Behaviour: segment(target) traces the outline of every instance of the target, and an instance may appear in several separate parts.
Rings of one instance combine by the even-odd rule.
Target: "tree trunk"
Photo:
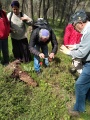
[[[31,17],[34,21],[33,9],[33,0],[29,0],[31,1]]]
[[[39,3],[39,9],[38,16],[40,19],[40,17],[41,10],[42,0],[40,0]]]
[[[55,0],[53,0],[53,19],[52,22],[54,26],[55,14]]]
[[[62,21],[64,17],[66,7],[67,1],[68,0],[64,0],[63,2],[62,11],[60,18],[60,20],[59,27],[62,23]]]

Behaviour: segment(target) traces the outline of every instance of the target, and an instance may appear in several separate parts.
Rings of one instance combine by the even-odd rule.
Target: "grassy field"
[[[21,65],[23,69],[23,70],[27,71],[30,75],[38,84],[38,86],[33,88],[32,86],[29,86],[25,83],[19,80],[17,80],[9,78],[9,76],[8,69],[5,73],[4,69],[5,69],[0,63],[0,120],[90,120],[90,104],[88,101],[86,104],[86,113],[80,114],[80,117],[75,118],[68,115],[68,106],[73,106],[75,100],[74,91],[74,87],[75,79],[77,76],[73,75],[69,72],[69,68],[71,64],[71,57],[65,55],[58,50],[58,51],[53,61],[51,62],[50,63],[50,67],[45,68],[44,66],[40,66],[43,71],[41,75],[39,76],[36,75],[33,68],[33,59],[30,63]],[[57,37],[59,45],[58,47],[58,49],[62,43],[62,37],[60,37],[63,31],[57,28],[54,28],[55,33]],[[9,37],[9,45],[10,61],[14,60],[13,59],[11,41]],[[51,46],[49,43],[49,52],[50,50]]]

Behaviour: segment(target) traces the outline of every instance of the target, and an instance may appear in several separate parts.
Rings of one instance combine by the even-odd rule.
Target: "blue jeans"
[[[75,84],[75,90],[76,98],[76,102],[74,106],[74,110],[76,111],[83,112],[85,111],[85,102],[87,98],[90,102],[90,63],[85,63],[83,67],[82,73],[81,73],[79,78],[77,80]]]
[[[42,51],[42,52],[45,56],[46,58],[44,59],[44,63],[47,67],[49,65],[48,58],[48,46],[46,45],[38,46],[40,45],[35,45],[35,49],[38,51],[40,51],[40,47]],[[40,69],[40,57],[36,55],[34,55],[34,67],[35,71],[39,71]]]
[[[9,59],[8,46],[8,38],[5,39],[1,40],[0,41],[0,53],[2,50],[3,60],[3,64],[5,64],[9,63]]]

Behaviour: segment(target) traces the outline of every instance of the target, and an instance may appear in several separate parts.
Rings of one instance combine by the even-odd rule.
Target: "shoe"
[[[40,75],[41,73],[41,71],[39,70],[35,72],[38,74],[36,75]]]
[[[45,69],[46,68],[51,66],[49,65],[44,64]]]
[[[6,66],[4,67],[8,66],[9,63],[4,63],[3,66]]]
[[[70,110],[68,110],[70,116],[74,116],[79,117],[80,115],[78,111]]]
[[[75,74],[77,71],[75,67],[71,67],[70,69],[69,67],[69,70],[71,74]]]

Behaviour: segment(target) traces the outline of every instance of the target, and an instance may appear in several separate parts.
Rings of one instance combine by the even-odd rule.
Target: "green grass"
[[[81,114],[79,118],[74,118],[70,117],[68,113],[67,108],[68,105],[72,105],[73,107],[73,103],[75,100],[74,95],[74,90],[75,76],[71,75],[68,69],[71,64],[71,59],[69,56],[65,55],[59,51],[59,48],[54,60],[51,63],[50,61],[50,66],[49,68],[45,68],[42,66],[41,68],[43,71],[41,75],[39,76],[36,75],[33,68],[33,60],[28,64],[22,64],[22,68],[29,73],[32,78],[38,83],[38,86],[33,88],[34,87],[29,86],[25,83],[19,80],[12,79],[8,77],[9,75],[9,71],[4,72],[4,68],[1,64],[0,67],[0,120],[90,120],[90,103],[88,102],[87,101],[86,108],[87,112],[82,114]],[[60,35],[62,32],[62,30],[58,29],[55,28],[54,30],[58,40],[59,46],[60,48],[60,46],[62,42],[62,37],[61,39]],[[11,41],[9,37],[9,43],[10,61],[14,60],[13,59],[12,50]],[[51,48],[49,43],[49,45],[50,50]]]

